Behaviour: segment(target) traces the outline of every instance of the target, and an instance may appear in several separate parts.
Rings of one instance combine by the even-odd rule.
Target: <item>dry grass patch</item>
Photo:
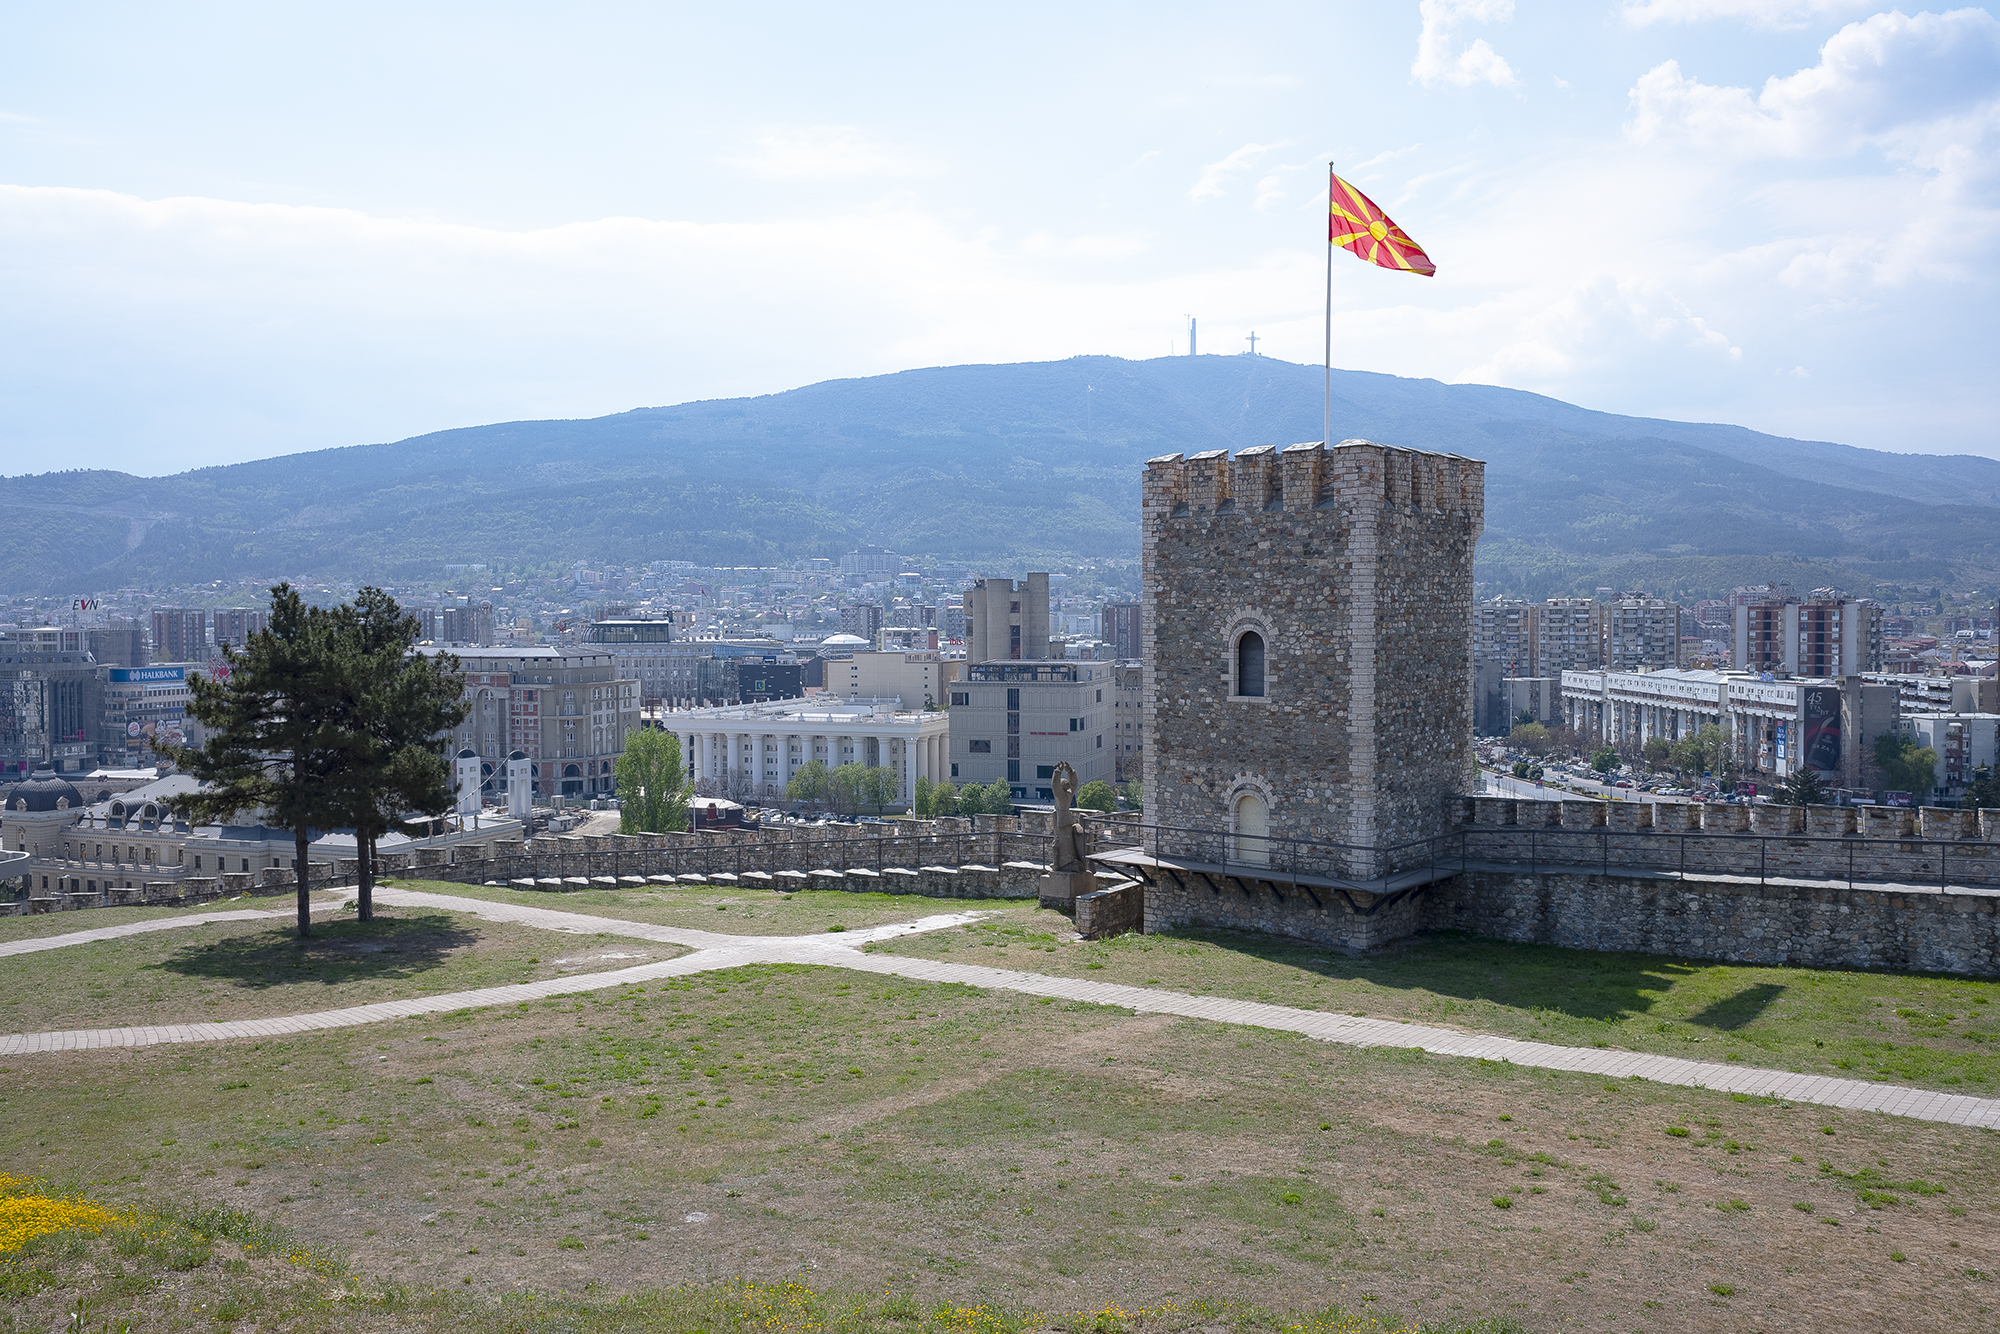
[[[1937,1329],[1991,1329],[2000,1261],[2000,1155],[1986,1132],[1400,1052],[1353,1050],[1280,1034],[820,968],[760,966],[608,992],[276,1041],[10,1059],[0,1162],[125,1207],[167,1197],[273,1220],[388,1290],[463,1292],[510,1326],[520,1308],[489,1304],[520,1285],[555,1293],[573,1328],[597,1328],[616,1295],[729,1278],[776,1286],[804,1274],[815,1285],[1007,1312],[1182,1311],[1229,1301],[1237,1312],[1344,1309],[1454,1323],[1504,1316],[1530,1330],[1589,1325],[1664,1330],[1882,1328],[1920,1309]],[[403,1327],[476,1318],[422,1306]]]

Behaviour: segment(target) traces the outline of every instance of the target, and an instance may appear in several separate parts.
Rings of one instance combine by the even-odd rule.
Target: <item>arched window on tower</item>
[[[1238,639],[1236,647],[1236,694],[1240,697],[1265,697],[1265,645],[1262,636],[1254,631],[1245,631]]]

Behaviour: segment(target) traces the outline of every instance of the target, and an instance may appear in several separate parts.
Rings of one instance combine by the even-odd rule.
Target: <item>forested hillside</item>
[[[242,576],[411,579],[463,560],[519,566],[580,559],[761,563],[879,543],[913,555],[1012,564],[1137,555],[1138,471],[1148,455],[1318,438],[1322,371],[1266,358],[1208,356],[1135,362],[1093,356],[1051,363],[936,368],[818,385],[758,398],[687,403],[588,420],[504,423],[148,479],[77,471],[0,479],[0,510],[11,539],[0,552],[0,587],[16,592],[79,592]],[[1739,428],[1619,417],[1516,391],[1336,371],[1333,433],[1486,459],[1489,520],[1478,572],[1485,589],[1542,596],[1611,583],[1694,597],[1775,574],[1801,584],[1985,580],[2000,568],[2000,463],[1981,458],[1898,455],[1767,436]]]

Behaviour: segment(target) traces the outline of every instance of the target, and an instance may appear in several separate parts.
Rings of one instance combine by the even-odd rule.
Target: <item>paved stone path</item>
[[[515,904],[380,887],[375,892],[383,903],[439,908],[571,933],[609,934],[691,947],[694,952],[673,960],[590,974],[270,1019],[0,1036],[0,1055],[280,1036],[488,1006],[516,1004],[750,964],[789,963],[842,968],[935,982],[947,982],[1295,1033],[1317,1040],[1351,1045],[1415,1048],[1434,1054],[1730,1092],[2000,1130],[2000,1101],[1899,1086],[1646,1054],[1561,1046],[1421,1025],[942,961],[862,952],[861,945],[972,922],[985,914],[963,911],[867,930],[788,937],[730,936]],[[0,947],[0,955],[110,938],[173,925],[289,914],[248,911],[79,932]]]

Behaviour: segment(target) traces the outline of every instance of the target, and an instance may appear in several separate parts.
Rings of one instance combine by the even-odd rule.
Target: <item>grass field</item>
[[[1007,901],[973,901],[906,895],[806,890],[790,893],[712,886],[670,886],[549,893],[485,886],[466,886],[443,882],[396,880],[397,887],[647,923],[740,935],[797,935],[837,928],[858,929],[943,913],[1003,906]]]
[[[0,1318],[16,1329],[397,1328],[1026,1331],[1055,1325],[1086,1334],[1142,1329],[1330,1334],[1379,1317],[1448,1329],[1761,1330],[1992,1329],[2000,1318],[2000,1155],[1990,1132],[1399,1051],[1349,1049],[1288,1035],[829,969],[771,964],[532,1003],[270,1040],[9,1058],[0,1069],[0,1171],[93,1199],[137,1222],[96,1235],[54,1234],[0,1257]],[[1474,977],[1545,975],[1546,1005],[1567,965],[1472,941],[1427,941],[1399,981],[1283,964],[1270,941],[1153,937],[1181,952],[1057,943],[1033,912],[1005,909],[995,931],[951,932],[951,957],[1107,978],[1130,962],[1182,989],[1304,1000],[1321,985],[1455,1000]],[[330,1006],[404,979],[274,980],[267,955],[221,994],[254,1005],[274,992]],[[541,932],[541,960],[635,944]],[[391,908],[390,920],[342,939],[388,943],[435,913]],[[1659,987],[1573,984],[1573,1008]],[[22,981],[0,964],[0,1002],[49,985],[48,974]],[[52,952],[80,973],[114,942]],[[489,924],[450,914],[430,930],[477,933]],[[883,906],[908,919],[941,907],[922,899]],[[1535,1013],[1495,991],[1493,1015]],[[568,908],[582,895],[531,897]]]
[[[1634,954],[1611,954],[1447,936],[1428,936],[1361,959],[1338,955],[1300,941],[1196,929],[1094,942],[1075,942],[1072,921],[1061,914],[1022,904],[966,928],[875,947],[895,954],[986,962],[1060,975],[1265,1001],[1302,1008],[1405,1019],[1564,1045],[1617,1048],[2000,1096],[2000,982],[1904,974],[1839,972],[1717,964]]]
[[[290,926],[279,921],[220,921],[11,957],[0,963],[0,1032],[26,1032],[267,1017],[523,982],[674,958],[686,951],[676,946],[620,938],[560,934],[435,910],[380,907],[372,924],[354,920],[351,910],[316,920],[314,937],[301,943]],[[91,920],[87,913],[62,914],[73,930]]]

